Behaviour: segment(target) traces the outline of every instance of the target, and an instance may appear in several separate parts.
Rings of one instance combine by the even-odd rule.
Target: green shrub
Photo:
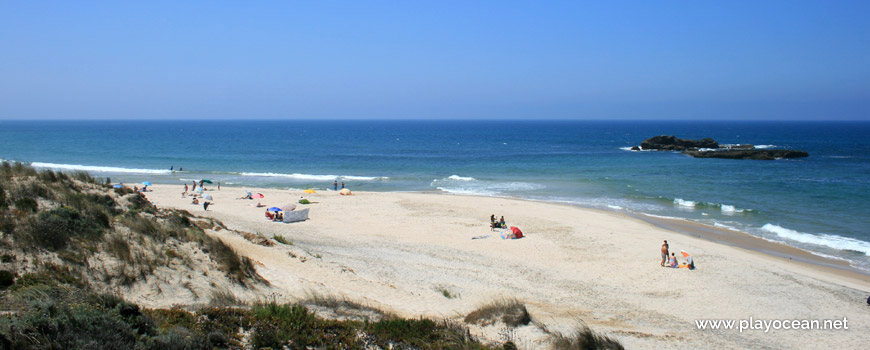
[[[6,198],[6,194],[5,190],[2,185],[1,183],[0,186],[0,209],[3,209],[7,207]]]
[[[40,212],[31,222],[29,233],[30,244],[54,251],[65,248],[68,244],[71,238],[75,236],[98,237],[106,230],[106,222],[84,216],[78,211],[70,207],[62,207],[47,211]]]
[[[38,210],[38,203],[34,199],[30,198],[18,198],[14,203],[16,208],[20,211],[33,213]]]
[[[13,272],[5,270],[0,270],[0,289],[4,289],[8,287],[13,285],[15,281],[15,275]]]

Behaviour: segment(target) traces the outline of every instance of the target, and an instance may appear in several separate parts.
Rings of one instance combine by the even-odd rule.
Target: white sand
[[[231,228],[270,235],[279,234],[292,241],[294,246],[259,247],[228,231],[215,233],[239,252],[262,264],[257,270],[273,284],[281,300],[293,300],[313,293],[343,296],[406,316],[420,315],[458,319],[483,303],[502,297],[515,297],[526,303],[534,319],[555,330],[570,331],[581,319],[594,329],[617,337],[628,348],[861,348],[870,342],[870,308],[865,301],[870,291],[870,277],[848,273],[832,273],[807,265],[660,229],[621,214],[545,203],[495,198],[414,193],[360,193],[346,197],[330,191],[311,194],[273,189],[250,189],[267,196],[259,201],[271,207],[295,202],[302,196],[312,201],[309,221],[290,224],[267,222],[263,208],[252,207],[258,200],[238,200],[244,189],[225,187],[220,191],[208,191],[216,200],[207,212],[180,196],[181,185],[154,185],[146,196],[159,207],[172,207],[219,219]],[[848,319],[849,330],[744,330],[696,330],[696,319],[750,319]],[[698,270],[660,268],[659,246],[667,238],[672,251],[687,250],[695,255]],[[487,226],[490,214],[504,215],[510,225],[521,227],[528,237],[518,240],[503,240]],[[520,330],[516,340],[527,348],[535,347],[541,332]],[[492,330],[477,330],[494,340]],[[442,289],[459,297],[445,298]],[[485,239],[470,239],[482,235],[492,235]]]

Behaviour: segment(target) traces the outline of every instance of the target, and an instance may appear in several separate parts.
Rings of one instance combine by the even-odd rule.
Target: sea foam
[[[32,162],[30,165],[37,168],[45,168],[65,170],[75,170],[96,172],[109,173],[127,173],[150,174],[169,174],[172,172],[168,170],[149,169],[127,168],[103,166],[94,166],[71,164],[62,164],[38,162]]]
[[[675,198],[673,202],[675,204],[681,207],[691,208],[695,207],[697,203],[694,201],[684,200],[680,198]]]
[[[779,237],[794,241],[842,250],[847,250],[864,253],[865,255],[870,256],[870,242],[863,241],[835,235],[821,234],[818,235],[800,232],[782,227],[774,224],[767,223],[760,228],[764,231],[775,234]]]

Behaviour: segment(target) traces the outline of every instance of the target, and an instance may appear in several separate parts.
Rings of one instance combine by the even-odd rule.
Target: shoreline
[[[807,250],[789,245],[787,243],[767,240],[742,231],[717,227],[687,219],[656,217],[647,215],[643,213],[586,206],[579,204],[525,198],[509,196],[490,196],[474,194],[452,193],[433,189],[428,191],[362,191],[358,193],[407,193],[429,195],[456,196],[474,198],[490,198],[541,203],[619,215],[645,222],[656,227],[677,233],[762,254],[774,258],[778,258],[813,267],[826,272],[851,278],[870,278],[870,272],[853,267],[847,260],[827,257],[815,254]],[[222,186],[226,188],[290,191],[299,190],[295,189],[246,187],[233,184]],[[328,189],[317,189],[329,193],[336,191]]]
[[[643,222],[661,229],[715,243],[742,249],[769,258],[796,264],[808,269],[835,276],[863,282],[870,281],[870,271],[865,271],[854,267],[846,260],[824,257],[803,249],[789,245],[785,243],[767,240],[742,231],[717,227],[693,221],[688,219],[656,217],[634,212],[591,207],[575,204],[555,201],[539,200],[508,196],[490,196],[470,194],[453,193],[435,190],[428,191],[367,191],[353,192],[362,194],[371,193],[405,193],[426,195],[453,196],[483,199],[487,198],[526,202],[533,202],[579,209],[618,216]],[[301,189],[264,188],[232,184],[221,186],[225,188],[243,190],[247,189],[263,191],[271,190],[294,192]],[[327,188],[316,190],[328,193],[336,192]],[[174,186],[184,186],[175,184],[160,184]]]

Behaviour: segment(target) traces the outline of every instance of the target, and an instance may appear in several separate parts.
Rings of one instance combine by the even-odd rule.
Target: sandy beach
[[[268,236],[281,235],[293,245],[259,246],[227,230],[212,233],[243,255],[257,261],[260,274],[272,283],[271,296],[289,301],[314,294],[342,296],[405,316],[421,315],[458,320],[482,304],[500,298],[517,298],[526,304],[535,321],[549,328],[568,332],[583,321],[593,329],[615,336],[628,348],[828,348],[845,349],[860,348],[868,343],[870,276],[835,267],[839,264],[775,243],[753,250],[744,248],[760,240],[743,237],[739,243],[717,242],[702,234],[686,234],[675,231],[693,232],[691,227],[665,229],[623,214],[556,204],[500,198],[416,193],[358,192],[349,197],[330,191],[306,194],[299,191],[247,188],[265,195],[263,199],[241,200],[245,189],[228,187],[206,192],[215,198],[207,212],[180,195],[184,186],[155,184],[145,196],[159,207],[184,209],[195,215],[213,217],[233,229]],[[746,320],[750,318],[768,320],[807,320],[848,319],[848,330],[699,330],[695,320],[716,319]],[[298,207],[311,209],[309,221],[288,224],[266,221],[263,208],[253,207],[258,201],[269,207],[297,202],[302,196],[314,203]],[[668,240],[672,252],[689,251],[695,258],[697,270],[663,268],[659,266],[661,240]],[[508,224],[522,229],[526,238],[506,241],[489,228],[489,215],[504,216]],[[534,348],[543,335],[537,327],[529,326],[516,330],[515,339],[523,348]],[[497,341],[498,329],[474,328],[476,334]],[[783,249],[783,254],[765,254],[757,251]]]

